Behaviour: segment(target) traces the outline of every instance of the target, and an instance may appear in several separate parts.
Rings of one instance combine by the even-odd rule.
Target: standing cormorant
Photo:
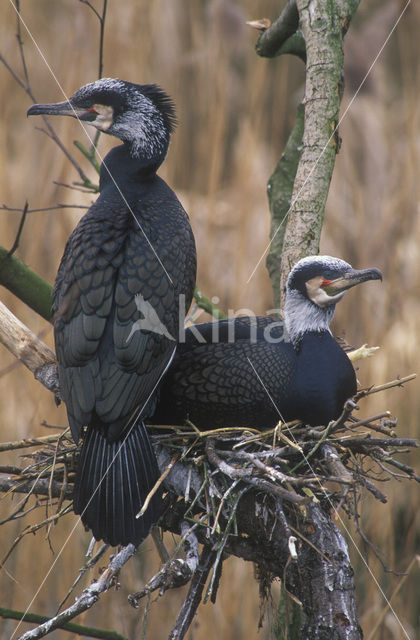
[[[156,85],[141,85],[107,77],[82,87],[66,102],[31,106],[27,114],[70,115],[122,140],[123,144],[112,149],[102,163],[100,175],[100,196],[80,221],[68,240],[55,283],[52,308],[61,393],[66,404],[71,431],[76,442],[84,436],[75,480],[74,511],[93,532],[94,537],[112,545],[132,543],[138,545],[148,534],[161,513],[161,493],[156,492],[142,518],[135,518],[159,476],[157,464],[143,420],[154,411],[156,389],[173,356],[178,338],[179,302],[184,295],[186,308],[190,305],[195,282],[196,264],[195,244],[188,217],[174,193],[156,173],[166,154],[175,121],[174,105],[168,95]]]
[[[356,393],[356,378],[352,363],[328,330],[336,305],[350,287],[369,280],[383,279],[378,269],[355,270],[343,260],[327,256],[314,256],[301,259],[290,272],[287,282],[284,315],[284,321],[273,317],[243,317],[196,325],[186,330],[186,341],[178,346],[177,353],[160,390],[160,398],[153,420],[154,424],[183,424],[188,417],[200,429],[235,426],[265,429],[273,427],[281,420],[299,419],[310,425],[324,425],[339,416],[347,399]]]

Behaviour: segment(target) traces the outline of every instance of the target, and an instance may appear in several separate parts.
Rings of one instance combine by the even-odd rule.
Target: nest
[[[246,492],[259,496],[259,504],[268,510],[275,504],[276,517],[282,521],[291,556],[296,553],[296,540],[299,536],[296,514],[312,501],[322,505],[327,511],[343,509],[349,517],[354,519],[360,535],[368,542],[360,527],[358,505],[362,492],[368,491],[379,501],[386,502],[386,496],[378,486],[391,478],[420,480],[411,467],[400,461],[400,457],[418,444],[416,440],[396,436],[397,421],[386,412],[361,420],[354,415],[356,404],[366,396],[403,384],[416,376],[408,376],[380,386],[361,390],[353,400],[347,401],[341,416],[326,427],[310,428],[297,421],[278,425],[273,429],[262,432],[250,429],[229,428],[200,432],[192,423],[182,427],[153,426],[152,436],[162,473],[161,481],[166,489],[166,510],[162,520],[162,528],[181,533],[187,557],[187,562],[176,559],[179,545],[170,558],[162,552],[167,564],[141,591],[131,596],[131,604],[138,607],[139,600],[156,589],[164,590],[190,580],[197,565],[198,542],[211,542],[213,553],[212,561],[213,573],[205,596],[215,599],[223,551],[231,551],[231,540],[247,542],[248,534],[242,530],[238,516],[238,506]],[[72,511],[71,496],[78,450],[67,429],[53,435],[1,444],[0,451],[21,451],[22,465],[18,467],[0,466],[0,490],[6,494],[26,493],[5,521],[24,518],[30,512],[41,509],[43,514],[38,523],[24,527],[2,560],[2,566],[24,535],[46,527],[48,534],[52,525]],[[188,565],[188,551],[194,558]]]

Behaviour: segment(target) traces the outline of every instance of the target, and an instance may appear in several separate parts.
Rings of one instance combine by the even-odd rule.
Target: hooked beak
[[[95,120],[97,114],[94,110],[78,108],[74,107],[70,101],[65,101],[63,102],[48,104],[35,104],[30,107],[27,112],[27,116],[36,115],[63,115],[77,118],[81,120],[90,121]]]
[[[382,280],[382,273],[377,268],[370,268],[372,269],[357,270],[351,269],[342,276],[322,285],[322,289],[331,297],[343,292],[354,286],[369,280]]]

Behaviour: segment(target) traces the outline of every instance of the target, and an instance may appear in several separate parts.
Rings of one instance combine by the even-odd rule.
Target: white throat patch
[[[287,331],[292,342],[296,343],[305,332],[312,331],[320,332],[325,331],[330,332],[329,327],[333,317],[335,309],[335,304],[331,304],[321,307],[305,297],[296,290],[289,290],[286,295],[284,319]]]

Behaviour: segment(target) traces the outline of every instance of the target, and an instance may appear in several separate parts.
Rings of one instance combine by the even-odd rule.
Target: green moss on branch
[[[28,267],[14,255],[9,255],[9,253],[4,247],[0,247],[0,283],[46,320],[51,321],[52,317],[51,311],[52,293],[52,287],[44,280]]]

